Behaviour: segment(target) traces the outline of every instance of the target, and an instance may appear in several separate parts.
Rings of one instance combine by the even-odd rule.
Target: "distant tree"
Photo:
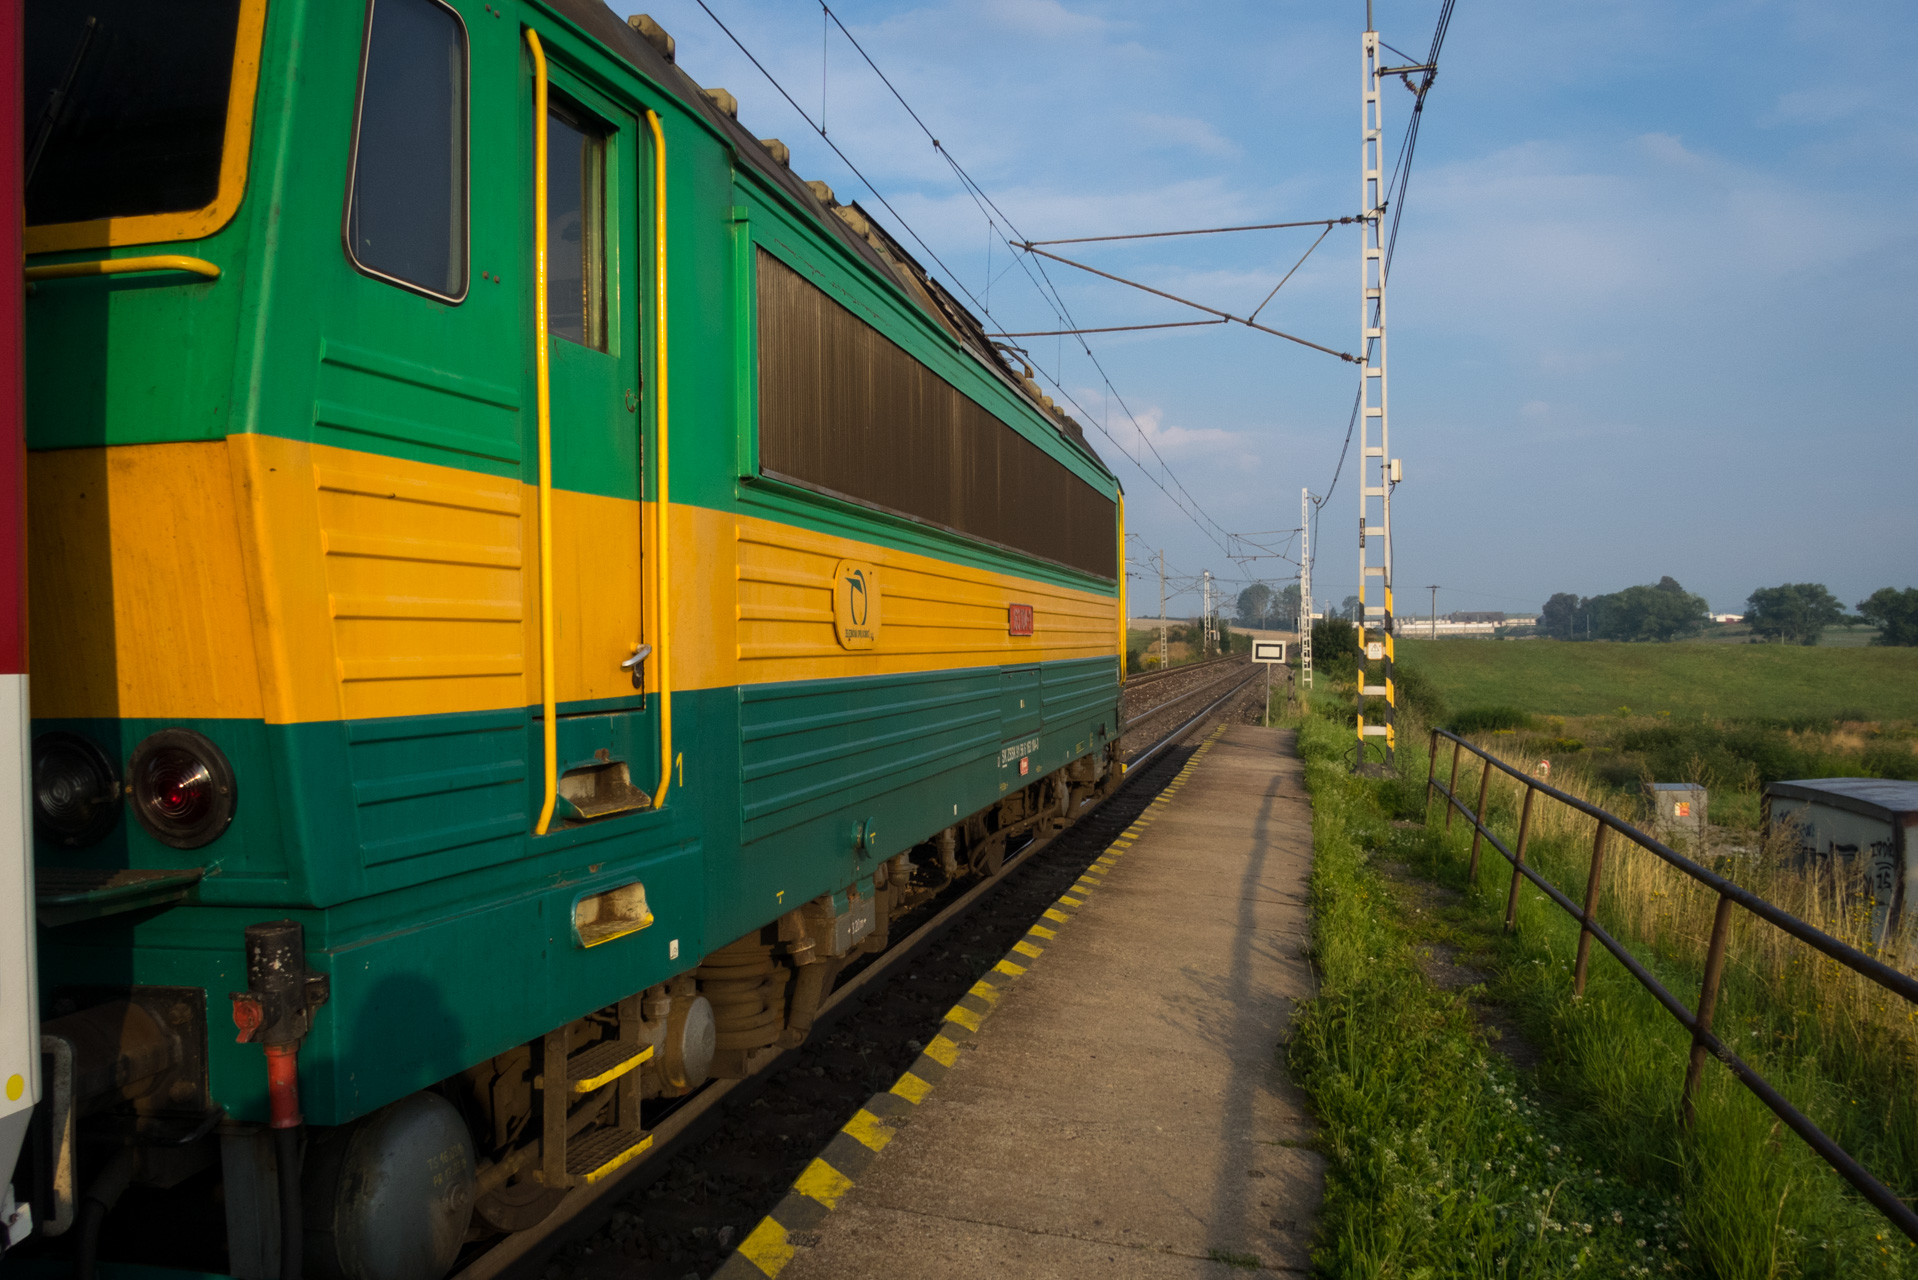
[[[1563,640],[1582,639],[1582,601],[1576,594],[1560,592],[1553,595],[1547,600],[1540,614],[1538,628],[1544,635]]]
[[[1339,611],[1341,617],[1350,622],[1362,622],[1362,605],[1359,597],[1350,594],[1344,600]]]
[[[1839,622],[1844,616],[1843,606],[1823,584],[1801,583],[1754,590],[1746,601],[1745,620],[1754,638],[1805,645],[1817,645],[1825,627]]]
[[[1879,628],[1880,633],[1872,642],[1878,645],[1901,646],[1918,646],[1918,589],[1908,587],[1901,590],[1887,587],[1878,590],[1857,606],[1859,614],[1867,621]]]
[[[1594,638],[1627,641],[1668,641],[1700,631],[1708,615],[1708,604],[1703,598],[1688,592],[1668,574],[1655,585],[1636,585],[1618,592],[1592,598],[1584,603],[1589,611],[1589,627]]]
[[[1268,616],[1268,627],[1296,630],[1300,611],[1300,591],[1296,581],[1275,593]]]
[[[1236,615],[1242,626],[1259,627],[1271,615],[1274,594],[1269,586],[1262,583],[1253,583],[1239,593],[1236,603]]]
[[[1356,669],[1360,652],[1357,631],[1346,618],[1322,618],[1312,623],[1311,630],[1314,668],[1347,676]]]

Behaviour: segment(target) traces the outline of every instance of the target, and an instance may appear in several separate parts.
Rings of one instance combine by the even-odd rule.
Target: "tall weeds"
[[[1542,1081],[1579,1101],[1580,1128],[1629,1176],[1678,1195],[1690,1257],[1705,1275],[1755,1277],[1904,1273],[1917,1253],[1722,1067],[1709,1063],[1691,1130],[1680,1124],[1679,1099],[1690,1038],[1623,969],[1596,947],[1586,995],[1574,1001],[1570,976],[1578,924],[1527,885],[1499,987],[1546,1044]],[[1918,1194],[1918,1021],[1906,1002],[1742,910],[1734,910],[1715,1025],[1720,1036],[1836,1140],[1901,1195]],[[1684,1003],[1695,1002],[1717,895],[1616,833],[1608,839],[1597,917]],[[1846,878],[1801,874],[1781,848],[1750,833],[1718,834],[1694,854],[1724,876],[1861,951],[1872,949],[1872,907]],[[1526,860],[1574,901],[1584,898],[1595,821],[1540,795],[1534,802]],[[1485,845],[1475,885],[1462,885],[1470,825],[1460,814],[1434,868],[1475,893],[1482,909],[1502,912],[1512,871]],[[1514,845],[1522,786],[1494,770],[1488,796],[1488,826]],[[1559,768],[1552,784],[1601,806],[1618,800],[1578,769]],[[1468,753],[1456,787],[1461,799],[1475,804],[1481,775]],[[1439,778],[1449,774],[1449,750],[1443,750]]]

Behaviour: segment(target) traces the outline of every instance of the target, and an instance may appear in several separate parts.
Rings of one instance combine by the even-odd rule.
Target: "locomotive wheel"
[[[477,1199],[474,1206],[476,1215],[490,1226],[505,1232],[513,1232],[527,1229],[538,1224],[554,1211],[566,1194],[564,1190],[545,1187],[529,1178],[506,1185]]]
[[[996,834],[987,838],[983,846],[973,851],[970,860],[975,871],[991,876],[997,876],[1003,867],[1008,841],[1004,834]]]

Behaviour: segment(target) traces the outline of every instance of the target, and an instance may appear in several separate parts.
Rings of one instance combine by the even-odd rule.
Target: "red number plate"
[[[1030,636],[1034,634],[1034,607],[1028,604],[1009,604],[1008,625],[1009,634],[1016,636]]]

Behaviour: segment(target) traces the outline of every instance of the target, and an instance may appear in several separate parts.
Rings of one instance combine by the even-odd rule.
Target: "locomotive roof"
[[[1074,418],[1044,403],[1029,373],[1020,377],[987,335],[984,325],[942,286],[875,219],[856,203],[849,207],[884,246],[884,252],[826,205],[805,180],[774,157],[755,135],[707,95],[702,86],[600,0],[544,0],[698,113],[718,132],[732,142],[736,156],[814,215],[820,226],[882,277],[900,286],[911,299],[989,371],[1032,403],[1067,441],[1109,472]],[[896,274],[896,264],[910,274],[918,289],[906,287]]]

